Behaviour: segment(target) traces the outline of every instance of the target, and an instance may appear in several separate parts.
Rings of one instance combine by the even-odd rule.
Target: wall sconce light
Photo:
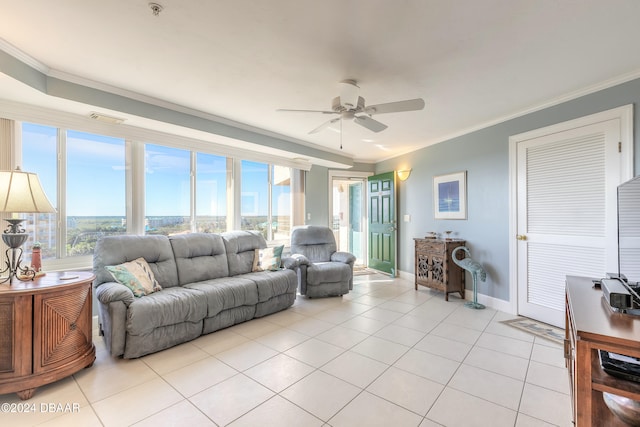
[[[398,178],[402,181],[406,181],[410,175],[412,170],[411,168],[403,170],[398,170],[397,173]]]

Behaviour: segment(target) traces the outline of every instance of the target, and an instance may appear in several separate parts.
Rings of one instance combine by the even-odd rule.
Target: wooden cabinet
[[[465,286],[465,274],[464,270],[454,263],[452,257],[452,252],[455,248],[465,245],[465,241],[456,239],[441,239],[415,238],[415,289],[417,290],[419,285],[442,291],[445,293],[445,300],[447,300],[450,293],[458,292],[463,300],[464,298]],[[460,257],[465,257],[463,253]]]
[[[0,284],[0,394],[16,392],[22,400],[30,398],[38,387],[66,377],[88,366],[92,365],[95,359],[95,348],[92,342],[92,290],[93,274],[85,272],[61,273],[52,272],[33,281],[22,282],[14,280],[12,284]]]
[[[604,372],[600,365],[598,350],[602,350],[634,357],[640,357],[640,317],[614,312],[602,297],[602,290],[593,288],[591,278],[568,276],[566,284],[566,324],[565,357],[571,383],[574,422],[577,427],[594,426],[627,426],[608,409],[603,400],[602,393],[607,392],[640,401],[640,383],[619,379]]]
[[[20,340],[19,338],[27,333],[30,338],[32,326],[32,310],[31,297],[22,295],[11,298],[4,298],[0,295],[0,384],[8,378],[25,376],[30,374],[32,365],[31,360],[31,345],[28,339]]]

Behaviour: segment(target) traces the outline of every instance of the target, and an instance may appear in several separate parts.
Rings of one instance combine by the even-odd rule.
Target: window
[[[146,213],[145,224],[145,234],[159,234],[168,235],[191,230],[191,164],[189,151],[150,144],[145,144],[145,192],[146,196],[145,209]]]
[[[289,239],[292,220],[291,195],[291,168],[247,161],[241,161],[241,208],[242,230],[259,230],[267,240],[285,241]]]
[[[22,167],[24,171],[37,173],[44,191],[52,205],[58,210],[57,201],[57,179],[58,175],[57,156],[57,128],[27,123],[22,123]],[[31,235],[23,247],[26,253],[35,241],[41,243],[41,255],[43,259],[56,258],[57,236],[57,214],[26,214],[25,230]]]
[[[27,214],[24,225],[30,237],[23,247],[27,255],[35,241],[41,244],[45,269],[80,268],[89,266],[96,242],[102,236],[129,232],[166,235],[187,232],[223,232],[230,229],[259,230],[268,241],[288,242],[293,219],[292,183],[299,186],[303,175],[290,168],[271,164],[231,158],[189,149],[149,143],[57,127],[24,122],[18,124],[22,135],[14,142],[21,155],[20,167],[26,171],[37,173],[48,197],[57,212],[52,214]],[[241,181],[240,189],[233,183]]]
[[[268,209],[269,197],[269,184],[268,165],[266,164],[242,160],[241,165],[241,199],[240,203],[241,221],[241,230],[260,230],[265,239],[269,239]]]
[[[274,165],[272,167],[272,177],[271,181],[272,185],[271,208],[272,235],[270,240],[285,241],[289,241],[292,221],[291,196],[291,168]]]
[[[66,201],[65,205],[66,221],[66,256],[92,255],[97,239],[104,235],[126,233],[125,141],[121,139],[73,131],[66,131]]]
[[[98,238],[104,234],[125,233],[125,159],[124,140],[74,131],[60,132],[56,128],[28,123],[22,125],[22,156],[23,170],[37,173],[48,197],[57,210],[57,214],[37,214],[27,215],[27,230],[32,234],[25,247],[29,247],[36,241],[42,244],[42,259],[88,255],[92,254]],[[59,181],[65,191],[58,195]],[[65,218],[58,226],[58,217]],[[64,241],[65,245],[57,245],[57,241]],[[58,163],[59,152],[60,156],[60,167]]]
[[[208,154],[197,153],[196,158],[196,231],[201,232],[209,232],[213,233],[222,232],[227,231],[227,158]]]

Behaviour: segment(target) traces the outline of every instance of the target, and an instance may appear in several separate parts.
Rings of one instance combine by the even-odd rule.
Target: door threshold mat
[[[355,276],[364,275],[369,275],[377,273],[377,271],[367,268],[356,268],[354,267],[353,275]]]
[[[506,320],[500,322],[512,327],[549,340],[555,343],[562,345],[565,338],[565,330],[548,324],[524,317],[514,319]]]

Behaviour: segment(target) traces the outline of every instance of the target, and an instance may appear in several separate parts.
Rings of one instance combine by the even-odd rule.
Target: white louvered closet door
[[[557,326],[564,327],[565,279],[567,275],[601,277],[608,271],[617,272],[617,234],[616,189],[621,182],[618,146],[620,139],[620,122],[616,119],[564,131],[520,142],[517,147],[518,237],[518,313]]]

